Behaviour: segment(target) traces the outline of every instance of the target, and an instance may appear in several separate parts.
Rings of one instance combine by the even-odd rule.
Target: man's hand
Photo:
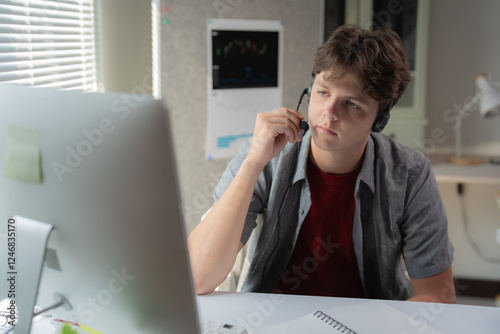
[[[259,113],[257,117],[253,136],[250,149],[247,158],[259,169],[263,169],[266,164],[283,150],[287,142],[293,143],[301,140],[300,132],[301,134],[300,121],[306,117],[294,110],[283,107],[271,111]]]

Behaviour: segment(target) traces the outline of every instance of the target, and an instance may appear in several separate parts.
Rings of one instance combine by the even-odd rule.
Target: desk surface
[[[209,295],[197,296],[198,307],[201,321],[204,322],[208,321],[233,324],[247,328],[258,328],[272,325],[298,318],[317,310],[353,305],[363,303],[366,299],[320,297],[248,293],[215,292]],[[443,333],[500,333],[500,308],[464,305],[455,305],[383,300],[382,302],[399,310],[409,316]],[[409,323],[408,333],[412,329],[422,333],[421,328],[412,328]],[[358,316],[363,320],[363,313]]]
[[[353,306],[355,312],[357,306],[367,303],[367,299],[321,297],[251,293],[215,292],[211,294],[196,297],[200,319],[201,323],[210,321],[216,323],[231,324],[249,329],[255,333],[264,326],[269,326],[297,319],[317,310],[324,310],[346,306]],[[500,308],[492,307],[397,301],[380,301],[376,303],[383,303],[396,309],[410,317],[406,328],[394,332],[400,334],[424,334],[428,333],[426,326],[445,334],[469,333],[500,334]],[[34,323],[32,333],[58,333],[49,318]],[[393,331],[388,331],[384,321],[380,321],[369,334],[379,333],[392,334]],[[369,318],[368,314],[361,312],[358,316],[360,322]],[[286,331],[286,334],[295,334],[295,332]],[[296,333],[304,334],[303,330]],[[0,334],[5,332],[0,329]]]
[[[495,184],[500,185],[500,165],[495,165],[486,161],[485,163],[474,165],[460,165],[452,164],[446,161],[447,156],[434,154],[429,156],[435,176],[438,182],[447,182],[478,183]]]

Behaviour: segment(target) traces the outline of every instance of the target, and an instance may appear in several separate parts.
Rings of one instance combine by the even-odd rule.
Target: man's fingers
[[[300,136],[301,129],[300,126],[300,122],[304,117],[303,115],[299,114],[295,111],[285,108],[281,108],[272,111],[259,114],[258,119],[262,122],[267,123],[271,123],[276,125],[279,127],[273,127],[273,129],[277,131],[281,134],[286,133],[288,141],[292,142],[296,141],[300,141],[301,137]],[[297,115],[301,116],[299,119]],[[288,129],[293,132],[291,133]]]

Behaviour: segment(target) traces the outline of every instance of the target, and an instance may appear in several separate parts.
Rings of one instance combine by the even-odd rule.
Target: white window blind
[[[95,35],[94,0],[0,0],[0,82],[13,83],[68,89],[97,90],[96,42]]]
[[[152,13],[151,11],[152,31],[152,93],[155,99],[161,99],[161,35],[161,5],[160,0],[152,0],[151,5]]]

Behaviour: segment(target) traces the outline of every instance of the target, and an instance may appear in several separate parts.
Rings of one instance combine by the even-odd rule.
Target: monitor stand
[[[15,260],[15,264],[10,264],[7,261],[7,268],[8,289],[12,289],[11,283],[14,283],[15,295],[11,300],[15,300],[18,313],[18,321],[15,327],[15,334],[29,334],[30,332],[42,269],[47,244],[49,236],[53,228],[53,225],[19,216],[13,216],[9,221],[7,235],[7,241],[9,236],[9,232],[14,232],[16,239],[15,248],[9,249],[9,243],[7,242],[7,249],[8,259],[14,254]]]

